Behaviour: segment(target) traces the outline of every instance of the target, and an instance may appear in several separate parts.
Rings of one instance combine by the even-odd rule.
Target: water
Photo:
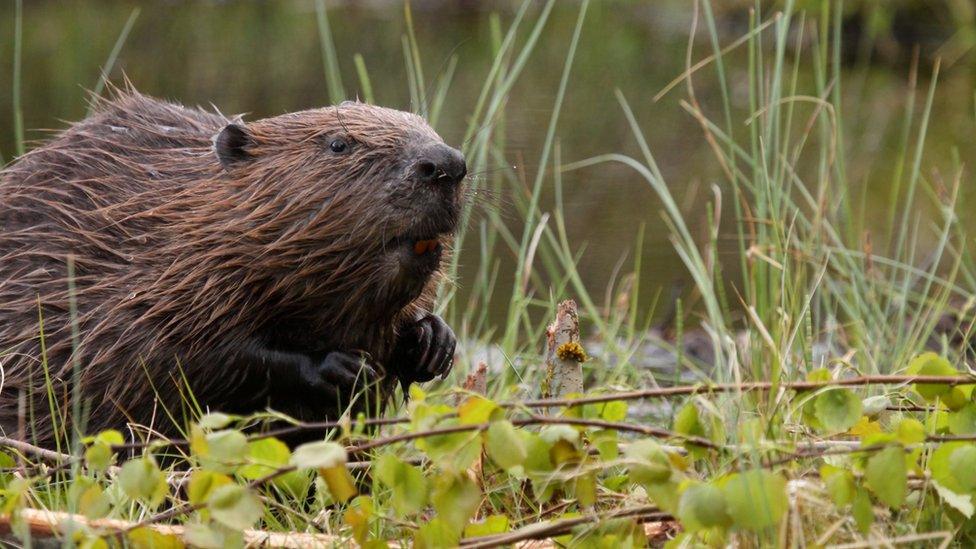
[[[250,119],[329,104],[313,4],[306,1],[256,2],[161,2],[83,1],[67,3],[29,0],[24,11],[23,86],[24,117],[26,128],[58,128],[85,115],[85,88],[94,88],[100,69],[131,11],[138,6],[142,10],[112,74],[116,81],[123,72],[144,93],[193,105],[214,105],[226,113],[245,112]],[[712,198],[710,186],[719,183],[727,207],[732,199],[696,122],[677,105],[685,91],[680,87],[657,103],[651,97],[684,69],[691,3],[676,1],[597,1],[591,5],[559,127],[562,159],[572,161],[607,152],[639,153],[612,92],[618,87],[630,101],[667,180],[685,208],[692,226],[704,226],[704,205]],[[659,289],[666,298],[672,286],[686,278],[659,214],[660,203],[644,183],[623,167],[604,166],[564,176],[566,217],[571,242],[586,247],[577,264],[588,288],[600,301],[610,283],[630,270],[636,233],[644,225],[642,303],[647,306]],[[867,204],[866,217],[885,211],[907,84],[908,66],[898,61],[848,69],[845,100],[852,202]],[[514,14],[512,2],[413,2],[416,30],[428,82],[432,82],[454,53],[459,64],[438,130],[450,144],[459,144],[473,104],[491,64],[489,14],[496,10],[506,25]],[[363,54],[379,104],[411,110],[401,47],[404,26],[402,4],[393,1],[335,3],[329,13],[347,90],[353,96],[359,86],[351,56]],[[508,104],[506,158],[532,181],[579,4],[561,0]],[[971,54],[945,68],[935,105],[923,175],[951,181],[952,145],[963,160],[975,158]],[[0,5],[0,143],[5,160],[13,155],[10,76],[13,56],[13,1]],[[499,247],[493,255],[501,262],[499,288],[491,316],[497,322],[503,315],[513,262],[512,254]],[[708,68],[696,76],[697,96],[711,115],[719,116],[718,89]],[[741,55],[729,59],[734,105],[739,113],[746,108],[745,62]],[[478,258],[476,242],[471,238],[462,254],[461,295],[469,290]],[[742,17],[724,17],[723,40],[730,42],[741,32]],[[514,208],[503,208],[504,219],[521,234]],[[976,199],[974,185],[964,185],[962,203]],[[694,58],[709,54],[708,44],[699,40]],[[732,236],[733,225],[725,223],[722,240]],[[42,139],[45,133],[31,130],[29,139]],[[551,208],[552,196],[547,192],[542,205]],[[812,77],[801,70],[801,82]]]

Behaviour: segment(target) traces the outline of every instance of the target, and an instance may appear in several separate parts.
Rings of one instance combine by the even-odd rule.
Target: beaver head
[[[388,315],[420,297],[438,269],[443,253],[459,223],[466,166],[462,153],[448,146],[420,116],[357,102],[345,102],[337,106],[292,113],[247,124],[229,123],[214,137],[214,153],[246,207],[252,230],[242,236],[257,238],[263,247],[260,253],[274,255],[278,277],[300,277],[302,284],[282,283],[276,285],[289,294],[283,301],[329,308],[349,307],[362,312],[365,299],[374,315]]]

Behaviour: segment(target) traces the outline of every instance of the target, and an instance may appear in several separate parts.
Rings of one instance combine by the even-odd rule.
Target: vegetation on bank
[[[296,424],[290,429],[323,431],[323,441],[290,450],[271,433],[255,434],[256,424],[282,418],[271,413],[241,418],[211,412],[189,427],[183,440],[128,439],[114,430],[83,437],[69,430],[58,453],[5,439],[0,457],[0,521],[22,540],[55,532],[82,546],[223,547],[262,540],[281,545],[337,544],[493,547],[544,537],[571,546],[608,547],[668,543],[674,546],[812,546],[895,543],[972,544],[976,488],[976,379],[969,370],[976,266],[956,198],[970,176],[960,155],[951,166],[927,166],[925,145],[940,64],[924,75],[913,66],[904,102],[902,142],[881,227],[870,225],[845,154],[845,100],[840,43],[843,13],[824,1],[814,15],[785,2],[779,12],[750,11],[750,28],[739,40],[722,40],[710,1],[696,2],[685,71],[661,94],[685,94],[680,106],[698,125],[725,179],[713,184],[704,219],[688,219],[647,143],[642,129],[629,105],[654,98],[611,95],[599,114],[627,119],[638,155],[613,152],[587,159],[562,158],[558,120],[584,34],[588,2],[581,2],[576,29],[568,44],[546,44],[545,28],[555,0],[525,3],[510,18],[492,17],[493,58],[463,140],[476,198],[457,244],[482,250],[469,298],[462,303],[453,284],[442,287],[439,308],[466,343],[450,379],[429,388],[411,387],[409,403],[381,418],[348,418],[331,424]],[[665,373],[636,366],[648,343],[650,315],[640,308],[642,256],[635,252],[630,275],[599,297],[588,291],[576,267],[583,246],[568,240],[563,202],[565,174],[598,170],[608,163],[624,165],[659,198],[674,247],[694,285],[675,305],[675,321],[658,344],[667,346],[675,366]],[[524,172],[505,157],[506,101],[533,51],[545,45],[567,51],[535,171]],[[584,338],[554,354],[583,368],[582,392],[539,400],[539,386],[554,385],[545,358],[547,327],[566,298],[577,300]],[[436,77],[422,64],[408,5],[403,49],[412,104],[436,126],[459,64],[454,57]],[[319,1],[317,17],[331,102],[352,94],[339,77],[340,56],[331,39],[329,14]],[[499,287],[496,254],[512,254],[517,264],[511,287]],[[502,327],[494,331],[484,313],[488,301],[510,302]],[[717,74],[718,89],[706,103],[694,80],[705,70]],[[375,85],[366,58],[354,57],[363,99]],[[744,60],[746,81],[731,81],[732,63]],[[23,126],[15,126],[21,150]]]

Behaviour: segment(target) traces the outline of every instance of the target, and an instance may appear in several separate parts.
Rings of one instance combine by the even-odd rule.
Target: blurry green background
[[[298,0],[259,1],[24,1],[22,105],[29,139],[44,139],[40,129],[56,129],[85,116],[85,90],[95,87],[101,67],[134,8],[141,10],[111,75],[118,82],[123,71],[141,92],[191,105],[215,106],[225,113],[244,113],[253,118],[329,104],[313,1]],[[922,175],[950,180],[954,153],[964,162],[976,159],[974,119],[974,20],[972,0],[916,2],[848,2],[844,17],[845,123],[851,207],[868,219],[887,200],[895,151],[900,139],[913,48],[919,43],[921,100],[937,55],[944,58]],[[568,162],[607,152],[636,153],[636,147],[612,92],[618,87],[629,99],[669,182],[693,219],[702,219],[711,186],[723,180],[697,124],[677,103],[686,94],[682,85],[656,103],[652,97],[683,70],[692,13],[692,0],[598,1],[591,3],[559,127],[561,157]],[[565,175],[565,204],[571,242],[587,246],[578,263],[586,284],[597,297],[615,276],[617,262],[633,252],[636,230],[645,223],[642,286],[653,291],[683,279],[685,272],[671,248],[654,194],[625,169],[606,166]],[[458,146],[471,108],[492,62],[488,15],[495,11],[507,25],[518,3],[507,1],[414,0],[411,5],[426,78],[433,81],[454,54],[459,62],[438,129],[447,142]],[[401,44],[405,28],[402,2],[372,0],[328,3],[328,12],[347,91],[354,93],[358,85],[352,55],[363,54],[378,103],[411,110]],[[577,1],[559,0],[538,47],[506,107],[506,159],[532,179],[579,5]],[[14,155],[11,88],[14,36],[14,0],[2,0],[0,14],[0,152],[7,161]],[[722,41],[728,44],[747,30],[752,1],[715,1]],[[709,113],[721,115],[710,66],[695,76],[696,94]],[[479,258],[475,230],[462,253],[461,296]],[[744,52],[735,52],[727,60],[732,82],[746,82]],[[520,219],[508,205],[517,197],[501,196],[504,221],[517,228]],[[511,254],[499,246],[495,251],[503,278],[511,275]],[[742,120],[748,116],[745,89],[730,90]],[[712,52],[702,30],[693,50],[696,61]],[[976,190],[971,182],[963,184],[962,204],[976,202]],[[799,2],[815,15],[822,1]],[[730,235],[734,227],[728,220],[722,231]],[[801,81],[813,78],[801,70]]]

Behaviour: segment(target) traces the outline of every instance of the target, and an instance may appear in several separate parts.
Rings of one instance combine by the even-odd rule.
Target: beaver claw
[[[453,330],[438,316],[431,313],[421,317],[411,326],[407,327],[398,342],[395,355],[398,361],[400,380],[404,387],[413,382],[427,382],[440,375],[442,380],[449,372],[453,364],[457,341]]]

